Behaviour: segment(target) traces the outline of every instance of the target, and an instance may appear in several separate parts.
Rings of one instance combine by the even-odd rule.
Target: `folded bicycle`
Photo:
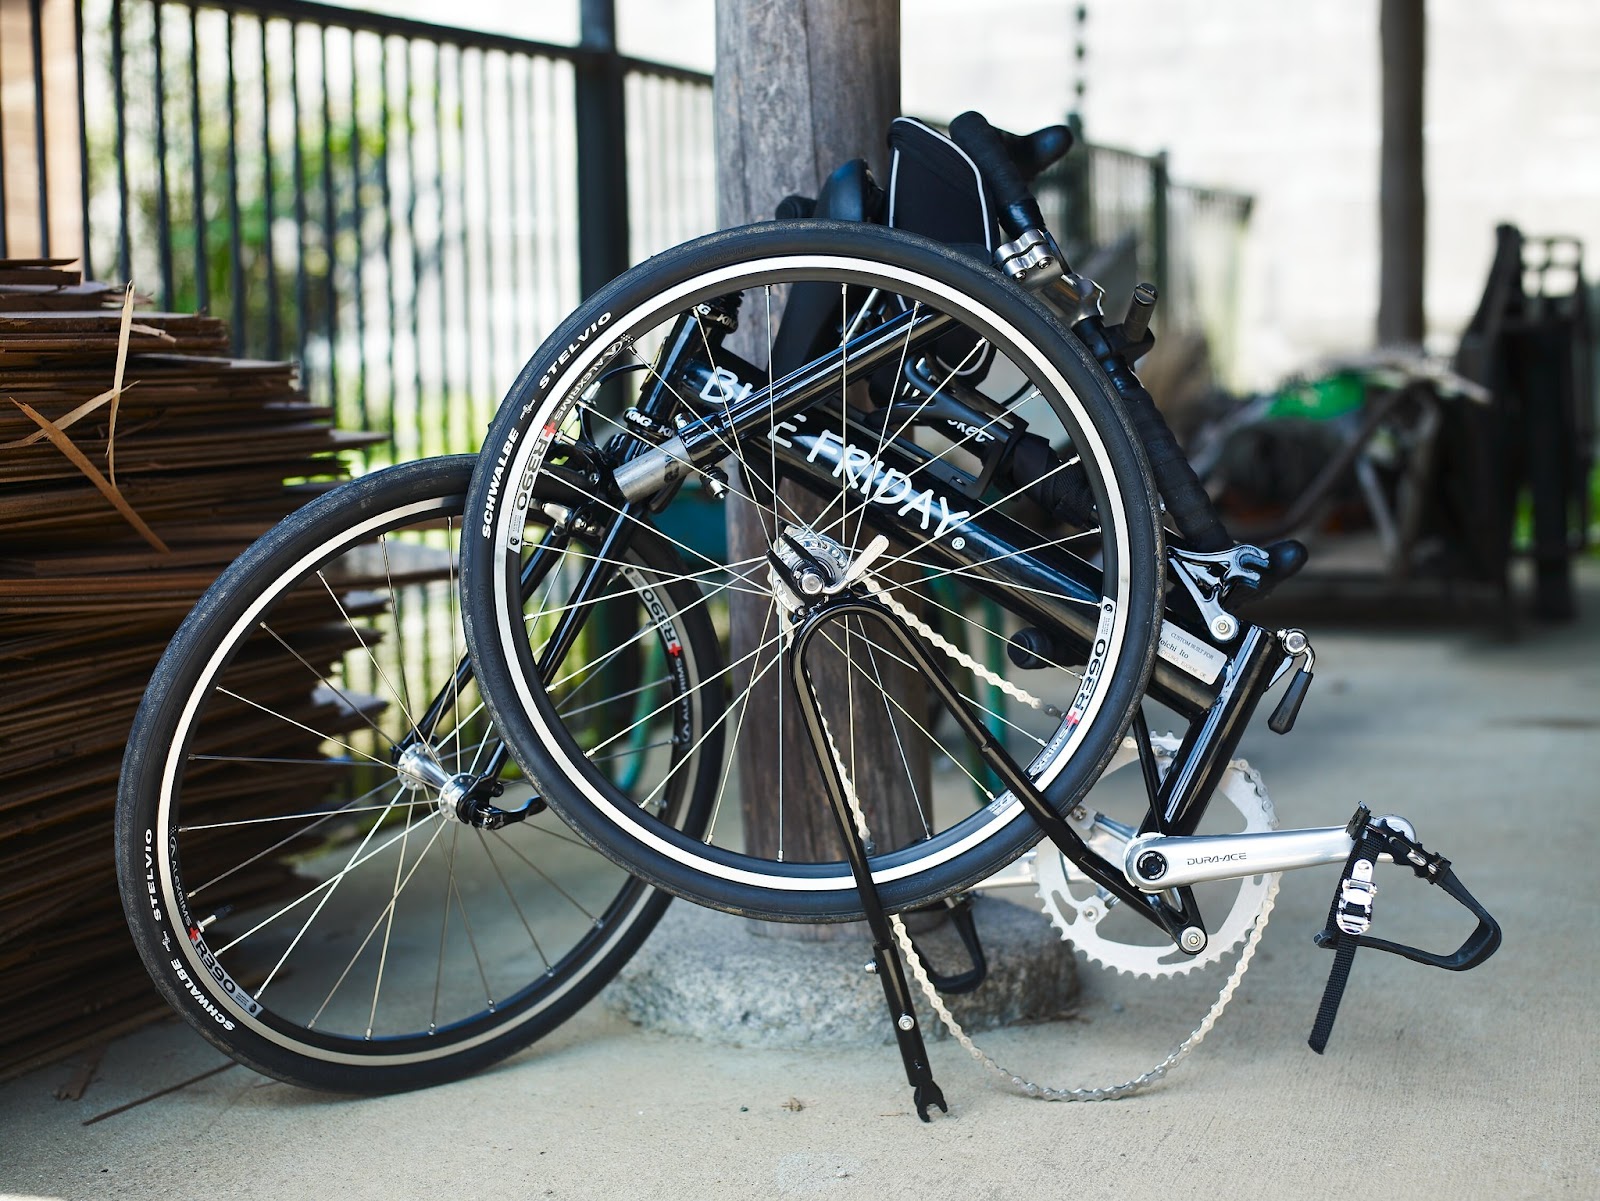
[[[1263,928],[1281,870],[1343,863],[1324,941],[1338,952],[1312,1042],[1321,1051],[1356,947],[1369,946],[1456,971],[1478,965],[1498,947],[1499,928],[1404,820],[1367,811],[1322,829],[1278,830],[1259,778],[1231,758],[1258,703],[1283,675],[1291,680],[1268,724],[1287,734],[1313,677],[1314,653],[1303,631],[1252,626],[1237,610],[1301,566],[1299,544],[1235,545],[1131,365],[1149,346],[1153,290],[1140,288],[1124,322],[1108,323],[1095,284],[1070,270],[1024,180],[1068,147],[1065,129],[1014,139],[967,113],[945,135],[905,118],[893,125],[891,186],[882,192],[859,162],[836,172],[815,202],[790,198],[786,220],[708,235],[641,263],[582,304],[534,355],[508,393],[478,456],[410,463],[346,484],[293,515],[246,552],[199,602],[156,671],[128,744],[117,816],[118,861],[130,929],[160,991],[209,1039],[252,1067],[298,1084],[356,1093],[416,1087],[474,1071],[546,1033],[597,992],[639,946],[672,894],[733,913],[792,923],[864,920],[919,1116],[945,1103],[929,1067],[906,969],[973,1053],[937,993],[982,979],[981,943],[959,898],[986,882],[1034,881],[1061,931],[1095,960],[1146,975],[1180,974],[1240,949],[1233,973],[1198,1031],[1151,1073],[1109,1088],[1051,1089],[1006,1076],[1036,1096],[1093,1099],[1136,1092],[1199,1041],[1236,986]],[[1460,950],[1440,955],[1370,937],[1374,864],[1393,859],[1449,893],[1479,919]],[[944,976],[924,966],[899,914],[949,904],[975,956],[968,970]],[[1138,799],[1119,812],[1089,792],[1109,768],[1138,766]],[[1186,723],[1181,738],[1152,738],[1141,706],[1148,696]],[[836,836],[822,839],[800,819],[824,806]],[[756,826],[739,811],[757,799],[774,818]]]

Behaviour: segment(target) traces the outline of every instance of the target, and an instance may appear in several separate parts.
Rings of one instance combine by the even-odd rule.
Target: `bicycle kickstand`
[[[873,940],[873,959],[869,967],[881,981],[918,1117],[928,1123],[930,1106],[949,1112],[944,1096],[932,1076],[929,1059],[890,922],[871,876],[866,845],[856,822],[852,804],[810,677],[804,666],[805,651],[812,637],[829,618],[828,611],[814,611],[803,621],[790,642],[788,664],[834,816]]]

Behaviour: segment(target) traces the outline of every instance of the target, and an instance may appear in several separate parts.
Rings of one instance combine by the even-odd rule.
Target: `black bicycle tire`
[[[1074,756],[1071,777],[1052,791],[1051,801],[1064,811],[1082,797],[1109,761],[1143,696],[1155,654],[1162,556],[1160,509],[1146,459],[1101,367],[1043,306],[994,270],[928,239],[876,227],[818,221],[776,223],[713,234],[664,253],[613,281],[573,313],[529,361],[511,388],[488,433],[468,501],[474,531],[463,553],[463,607],[468,640],[490,710],[522,766],[573,826],[614,860],[668,890],[710,907],[767,920],[816,922],[856,920],[861,916],[859,898],[845,883],[820,891],[797,891],[709,876],[617,827],[571,786],[561,763],[528,718],[532,692],[520,691],[497,631],[506,616],[493,578],[507,547],[500,541],[518,476],[516,450],[537,439],[540,402],[574,386],[567,363],[598,328],[689,278],[763,255],[844,255],[869,267],[888,263],[937,278],[1004,320],[1067,380],[1105,445],[1108,468],[1128,498],[1130,604],[1122,617],[1134,632],[1112,669],[1103,674],[1102,718]],[[1019,855],[1040,836],[1031,821],[1023,818],[941,866],[880,883],[879,896],[890,910],[909,908],[968,887]]]
[[[336,1055],[322,1036],[302,1030],[299,1045],[282,1029],[265,1027],[208,968],[172,905],[160,899],[176,873],[170,833],[163,839],[158,812],[168,758],[182,755],[186,729],[184,712],[209,663],[232,655],[244,637],[228,642],[239,616],[253,599],[287,577],[309,548],[333,544],[346,528],[422,502],[460,509],[474,460],[467,455],[404,464],[349,482],[291,515],[246,551],[206,593],[168,645],[133,725],[124,759],[116,817],[116,855],[125,914],[136,946],[160,994],[205,1038],[236,1059],[265,1074],[305,1087],[352,1094],[375,1094],[428,1086],[466,1075],[507,1056],[555,1029],[608,983],[643,942],[672,898],[636,879],[626,878],[605,914],[616,916],[603,932],[587,934],[547,977],[476,1019],[482,1030],[440,1031],[436,1045],[417,1049],[423,1038],[353,1049],[345,1039]],[[679,622],[683,638],[704,644],[710,636],[692,614]],[[704,797],[690,800],[704,819]]]

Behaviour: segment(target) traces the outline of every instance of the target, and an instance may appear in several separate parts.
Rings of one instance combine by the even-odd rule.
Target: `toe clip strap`
[[[1452,971],[1465,971],[1482,964],[1498,949],[1502,939],[1501,927],[1477,899],[1457,879],[1447,858],[1426,850],[1401,823],[1373,816],[1364,804],[1351,819],[1350,830],[1355,844],[1345,866],[1324,929],[1313,937],[1318,946],[1335,951],[1335,960],[1308,1043],[1317,1054],[1323,1053],[1340,1005],[1356,949],[1366,947],[1390,953],[1425,965]],[[1397,863],[1411,867],[1417,877],[1439,887],[1478,918],[1478,926],[1455,951],[1444,954],[1368,936],[1377,889],[1373,879],[1376,862],[1386,852]]]

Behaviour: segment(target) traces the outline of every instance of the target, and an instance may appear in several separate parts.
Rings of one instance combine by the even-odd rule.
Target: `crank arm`
[[[1082,838],[1091,852],[1108,862],[1114,863],[1122,859],[1127,843],[1137,834],[1135,829],[1105,816],[1081,803],[1067,813],[1065,819],[1068,826]],[[1038,879],[1035,863],[1038,848],[1032,848],[1014,861],[972,886],[975,891],[986,891],[1020,886],[1037,887]]]
[[[1136,837],[1128,843],[1123,862],[1126,879],[1142,891],[1150,893],[1206,882],[1344,862],[1355,844],[1347,825],[1331,827],[1211,836],[1164,836],[1152,834]],[[1392,862],[1392,857],[1384,853],[1379,860]],[[1378,821],[1397,821],[1403,819],[1383,818]]]

